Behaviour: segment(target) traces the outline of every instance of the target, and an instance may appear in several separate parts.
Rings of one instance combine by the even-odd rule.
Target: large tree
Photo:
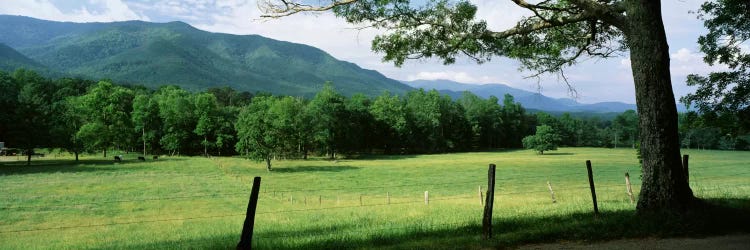
[[[194,112],[194,101],[192,95],[187,91],[175,86],[166,86],[159,89],[152,98],[156,99],[158,104],[159,116],[161,118],[163,127],[160,142],[163,149],[170,151],[170,155],[179,155],[181,151],[189,146],[192,133],[196,126],[196,121]]]
[[[143,148],[143,156],[147,156],[147,147],[151,147],[153,149],[156,144],[157,146],[157,141],[161,126],[161,121],[159,115],[159,107],[157,101],[148,94],[139,94],[134,97],[131,117],[135,132],[139,133]]]
[[[536,134],[524,137],[522,141],[525,148],[532,149],[536,151],[540,154],[544,154],[544,151],[557,150],[558,146],[562,140],[560,135],[551,127],[547,125],[536,126]]]
[[[70,101],[72,105],[77,105],[73,109],[84,114],[83,120],[87,122],[79,127],[76,137],[81,139],[88,149],[101,149],[105,158],[109,147],[120,146],[126,147],[130,145],[123,145],[131,134],[130,115],[132,108],[132,103],[133,95],[132,90],[104,81],[101,81],[89,90],[87,94],[77,97]]]
[[[531,70],[538,74],[561,71],[565,66],[573,64],[586,57],[608,57],[629,49],[635,86],[640,128],[643,176],[643,183],[637,207],[640,212],[657,211],[684,211],[694,204],[695,199],[681,164],[677,122],[677,112],[672,89],[669,66],[669,52],[661,14],[661,1],[647,0],[550,0],[532,3],[522,0],[511,0],[519,7],[530,11],[531,15],[522,19],[514,27],[501,31],[491,31],[485,21],[475,19],[477,7],[465,0],[454,1],[436,0],[414,3],[407,0],[331,0],[319,6],[312,5],[307,1],[285,0],[266,0],[260,6],[266,17],[281,17],[307,11],[331,11],[351,23],[388,30],[373,40],[373,51],[384,53],[384,59],[400,65],[407,59],[437,57],[448,63],[453,63],[458,56],[465,55],[481,63],[499,55],[520,60],[523,69]]]
[[[48,80],[37,74],[36,72],[21,69],[14,72],[13,77],[18,84],[17,100],[15,112],[15,119],[9,120],[13,123],[15,135],[17,147],[22,148],[27,156],[27,164],[30,164],[31,157],[36,147],[48,146],[49,131],[51,126],[51,101],[54,90],[53,84]],[[11,93],[16,92],[11,89]]]
[[[342,121],[346,120],[347,113],[344,96],[335,91],[331,83],[326,83],[321,91],[318,92],[308,105],[306,110],[310,116],[313,133],[312,138],[320,149],[324,151],[331,159],[335,158],[339,148],[344,143],[347,126]]]
[[[237,130],[238,142],[236,145],[236,151],[243,153],[249,158],[260,161],[265,161],[267,170],[272,171],[271,159],[288,156],[297,152],[298,141],[296,129],[296,124],[297,114],[302,113],[302,104],[300,100],[292,97],[285,97],[281,98],[271,97],[255,97],[249,105],[243,108],[235,125]]]

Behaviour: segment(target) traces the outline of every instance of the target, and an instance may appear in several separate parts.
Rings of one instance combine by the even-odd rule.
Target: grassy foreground
[[[507,247],[531,242],[570,241],[591,241],[653,235],[697,235],[744,230],[750,209],[750,152],[708,151],[682,151],[690,156],[691,186],[698,197],[739,209],[714,211],[687,223],[661,218],[647,220],[637,217],[626,193],[624,173],[629,171],[636,197],[640,186],[639,169],[634,149],[564,148],[544,155],[537,155],[530,151],[512,151],[432,155],[387,156],[362,159],[330,161],[322,160],[275,161],[273,172],[266,172],[263,164],[236,158],[165,158],[140,162],[128,155],[124,163],[115,163],[92,156],[76,164],[65,158],[45,157],[26,167],[24,162],[0,161],[0,249],[108,249],[234,248],[238,242],[253,176],[262,176],[262,181],[253,246],[265,249],[305,248],[382,248],[403,249],[426,248],[485,248]],[[486,242],[480,239],[482,209],[478,189],[486,190],[488,163],[497,164],[494,218],[495,238]],[[594,219],[585,166],[585,160],[592,160],[601,216]],[[548,181],[554,190],[556,202],[552,202]],[[425,204],[425,190],[429,195],[429,204]]]

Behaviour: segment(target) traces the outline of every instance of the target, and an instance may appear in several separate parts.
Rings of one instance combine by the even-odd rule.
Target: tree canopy
[[[717,0],[704,3],[698,13],[709,33],[699,37],[698,42],[701,52],[705,53],[704,61],[710,65],[724,65],[729,70],[710,73],[706,75],[691,74],[687,78],[688,85],[697,87],[696,91],[681,98],[681,102],[690,107],[694,107],[702,114],[699,121],[697,116],[687,117],[693,119],[691,123],[700,122],[718,129],[713,138],[717,140],[723,136],[723,140],[737,140],[737,142],[728,142],[727,148],[743,148],[750,144],[750,52],[742,46],[747,46],[750,39],[750,2],[745,0]],[[698,145],[711,144],[709,136],[705,140],[697,138],[691,142],[702,142]],[[689,131],[690,135],[702,136],[706,131],[699,133],[692,133],[700,131]]]
[[[536,151],[540,154],[544,154],[544,151],[557,150],[559,144],[562,140],[560,136],[552,127],[546,125],[536,126],[536,134],[524,137],[522,141],[525,148],[532,149]]]

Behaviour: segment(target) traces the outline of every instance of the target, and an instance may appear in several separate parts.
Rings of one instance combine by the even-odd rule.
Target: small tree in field
[[[544,151],[555,150],[557,149],[558,145],[561,141],[560,135],[551,127],[546,125],[536,126],[536,134],[523,138],[522,142],[525,148],[530,149],[536,150],[539,154],[543,154]]]

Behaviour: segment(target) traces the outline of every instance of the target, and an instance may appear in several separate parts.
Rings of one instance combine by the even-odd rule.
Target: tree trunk
[[[31,150],[27,150],[27,166],[30,166],[32,154],[33,151]]]
[[[271,158],[270,156],[266,156],[267,171],[271,171],[272,170],[271,163]]]
[[[143,152],[144,158],[147,154],[146,150],[146,146],[145,129],[145,125],[142,129],[142,133],[143,147]]]
[[[635,85],[641,143],[643,182],[637,206],[638,213],[651,212],[683,212],[694,204],[695,199],[685,177],[681,164],[678,131],[678,123],[676,105],[671,83],[669,50],[662,20],[660,1],[646,0],[631,0],[626,2],[628,20],[626,28],[626,40],[630,48],[631,65]]]
[[[204,156],[207,157],[208,157],[207,148],[207,137],[208,136],[204,135]]]
[[[107,156],[107,151],[106,146],[103,150],[103,157],[106,158]]]
[[[75,161],[78,162],[79,160],[79,154],[78,150],[76,150],[74,151],[75,157]]]

